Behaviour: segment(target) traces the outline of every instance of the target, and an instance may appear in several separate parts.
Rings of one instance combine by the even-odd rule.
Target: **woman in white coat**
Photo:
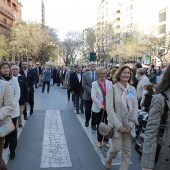
[[[91,96],[93,102],[92,107],[92,112],[94,113],[97,126],[97,139],[98,141],[97,146],[100,147],[102,146],[102,142],[106,147],[110,147],[109,142],[108,144],[108,139],[103,138],[103,136],[99,134],[98,130],[98,126],[100,123],[102,118],[102,114],[104,114],[103,119],[102,121],[106,123],[107,125],[107,113],[105,109],[106,98],[105,100],[106,93],[108,90],[110,86],[111,88],[112,82],[108,80],[106,80],[106,77],[107,71],[105,67],[98,67],[96,70],[97,75],[99,79],[97,80],[99,81],[95,81],[92,83]]]
[[[20,116],[19,107],[20,89],[19,85],[18,80],[17,78],[11,75],[10,71],[10,67],[9,63],[5,62],[1,62],[3,63],[0,63],[0,75],[4,80],[8,82],[11,88],[13,96],[13,101],[14,109],[10,116],[11,116],[13,122],[15,126],[15,130],[12,133],[5,137],[4,149],[8,147],[9,144],[10,155],[10,159],[14,159],[15,157],[15,151],[17,144],[17,121],[19,114]]]

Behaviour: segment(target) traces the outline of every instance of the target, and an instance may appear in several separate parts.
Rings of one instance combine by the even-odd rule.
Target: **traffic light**
[[[96,61],[96,53],[92,52],[90,54],[90,61]]]

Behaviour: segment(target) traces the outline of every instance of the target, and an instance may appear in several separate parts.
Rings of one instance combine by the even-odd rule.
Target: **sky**
[[[45,8],[45,25],[49,26],[58,30],[58,34],[60,39],[64,39],[66,32],[70,30],[77,30],[81,31],[84,29],[95,25],[96,20],[97,8],[99,4],[100,0],[44,0]],[[41,0],[19,0],[22,4],[23,5],[22,12],[22,16],[24,21],[34,21],[41,22]]]

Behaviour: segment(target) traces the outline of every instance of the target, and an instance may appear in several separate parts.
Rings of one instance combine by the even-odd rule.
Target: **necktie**
[[[24,73],[27,78],[27,70],[24,70]]]
[[[92,71],[92,82],[94,82],[94,71]]]

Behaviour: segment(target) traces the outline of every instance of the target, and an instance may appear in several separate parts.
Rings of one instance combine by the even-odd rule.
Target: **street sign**
[[[90,61],[96,61],[96,53],[92,52],[90,54]]]

